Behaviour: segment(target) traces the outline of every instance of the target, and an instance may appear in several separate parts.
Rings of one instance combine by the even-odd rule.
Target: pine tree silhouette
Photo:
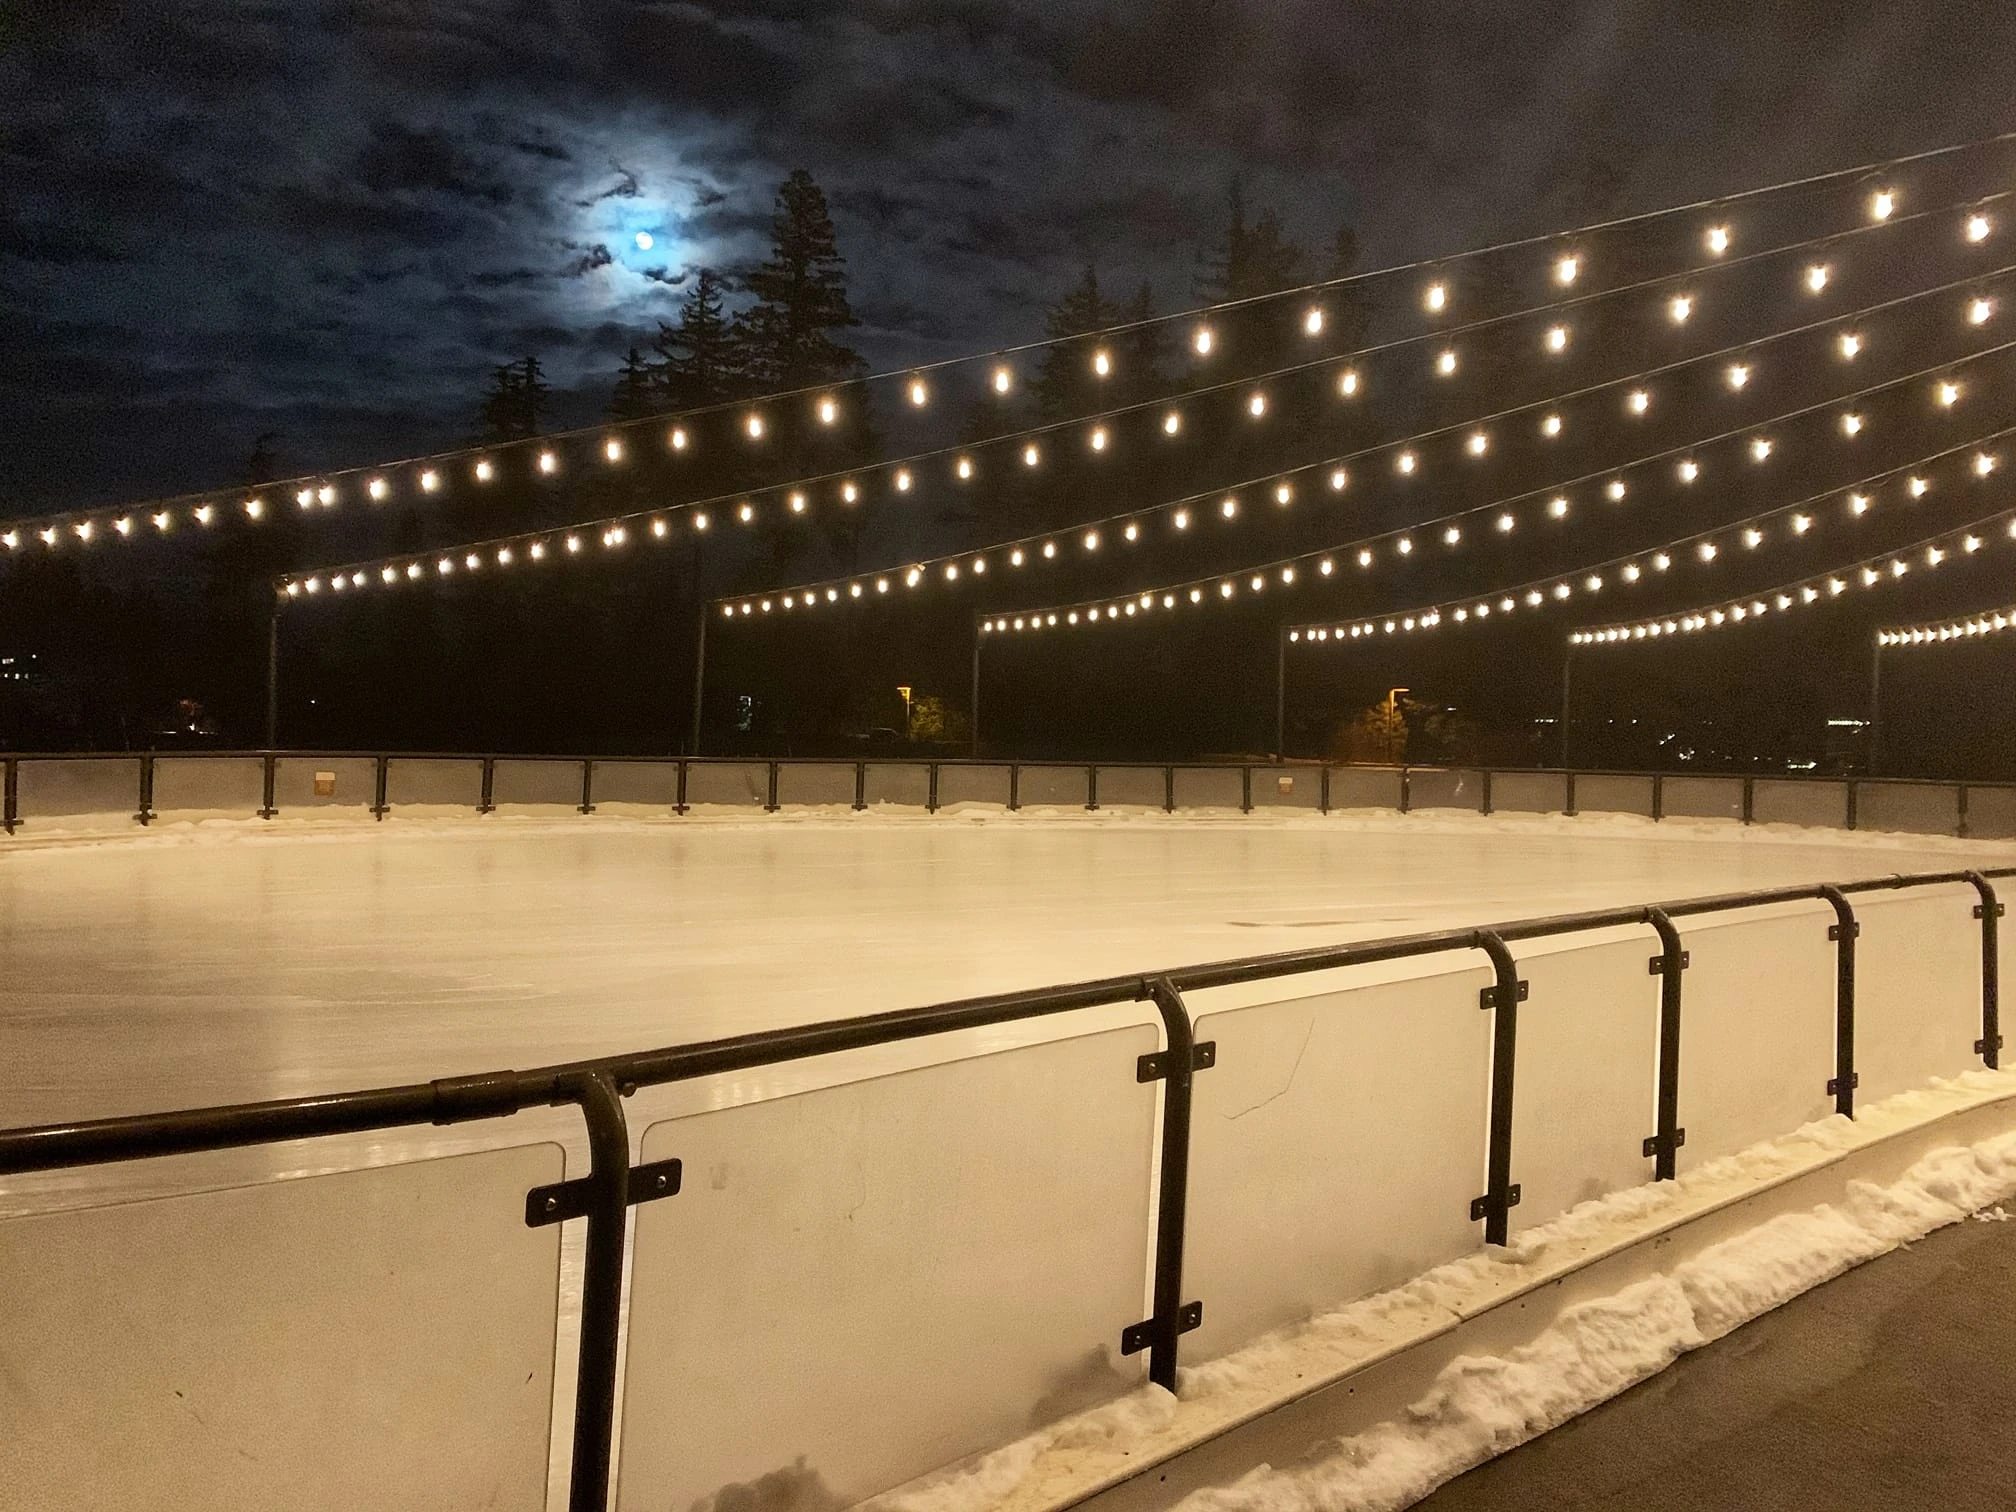
[[[860,324],[845,293],[845,259],[840,255],[826,198],[808,172],[798,168],[780,186],[772,222],[773,248],[769,257],[742,280],[756,301],[736,322],[748,379],[756,390],[786,390],[856,377],[867,371],[861,354],[837,339],[837,334]]]
[[[725,312],[725,281],[717,269],[698,268],[694,284],[682,303],[677,326],[661,322],[653,347],[659,359],[653,373],[662,407],[674,409],[700,408],[720,403],[741,391],[743,363],[738,331]]]

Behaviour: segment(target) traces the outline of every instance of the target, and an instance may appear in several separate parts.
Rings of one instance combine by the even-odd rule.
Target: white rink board
[[[842,1507],[1131,1389],[1144,1379],[1145,1357],[1120,1355],[1121,1330],[1145,1317],[1157,1085],[1136,1080],[1137,1057],[1158,1048],[1158,1031],[1141,1024],[660,1122],[645,1132],[641,1158],[684,1161],[683,1192],[637,1209],[618,1502],[623,1512],[695,1507]]]
[[[1186,1229],[1184,1295],[1206,1299],[1202,1326],[1184,1338],[1192,1362],[1225,1354],[1263,1333],[1348,1300],[1398,1283],[1480,1244],[1482,1227],[1468,1217],[1469,1202],[1483,1191],[1492,1016],[1479,1007],[1479,992],[1494,980],[1473,952],[1190,995],[1198,1043],[1216,1042],[1216,1065],[1195,1076]],[[1227,999],[1254,1005],[1206,1011]]]
[[[0,1504],[43,1512],[349,1512],[366,1507],[396,1512],[479,1507],[536,1512],[545,1505],[559,1284],[560,1227],[526,1228],[525,1192],[562,1177],[562,1148],[549,1143],[0,1222]]]
[[[1921,1085],[1934,1077],[1953,1077],[1983,1064],[1972,1047],[1981,1037],[1981,923],[1972,915],[1979,898],[1971,884],[1956,884],[1850,897],[1861,929],[1857,944],[1856,1072],[1858,1104]]]

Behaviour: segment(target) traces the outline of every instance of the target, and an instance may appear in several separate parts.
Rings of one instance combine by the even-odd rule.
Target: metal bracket
[[[1827,938],[1831,941],[1839,941],[1842,937],[1842,926],[1838,922],[1829,926]],[[1855,921],[1848,926],[1849,931],[1848,939],[1858,939],[1861,932],[1860,921]]]
[[[1643,1156],[1648,1159],[1655,1158],[1662,1152],[1665,1141],[1659,1134],[1645,1136],[1642,1144]],[[1684,1146],[1687,1132],[1683,1129],[1675,1129],[1671,1140],[1672,1148],[1676,1150]]]
[[[1663,976],[1665,972],[1666,955],[1662,953],[1651,957],[1649,963],[1649,974],[1655,976]],[[1688,969],[1691,963],[1691,952],[1683,950],[1679,953],[1678,964],[1680,970]]]
[[[1840,1077],[1831,1077],[1826,1084],[1826,1091],[1829,1096],[1838,1095],[1840,1088]],[[1849,1087],[1851,1091],[1859,1088],[1860,1077],[1858,1072],[1849,1077]]]
[[[1130,1356],[1152,1347],[1157,1333],[1157,1320],[1148,1319],[1124,1328],[1121,1339],[1123,1356]],[[1203,1309],[1201,1301],[1194,1301],[1183,1306],[1178,1313],[1176,1331],[1178,1335],[1192,1331],[1201,1326]]]
[[[1492,1214],[1494,1205],[1492,1195],[1487,1193],[1473,1199],[1470,1208],[1470,1216],[1473,1221],[1481,1221]],[[1508,1209],[1519,1204],[1521,1200],[1521,1186],[1515,1182],[1507,1190],[1504,1206]]]
[[[1144,1083],[1165,1079],[1169,1073],[1171,1063],[1167,1050],[1142,1054],[1137,1061],[1137,1082]],[[1216,1056],[1215,1040],[1193,1045],[1191,1065],[1193,1072],[1215,1066]]]
[[[588,1210],[593,1177],[584,1177],[531,1189],[527,1194],[525,1222],[528,1227],[539,1227],[585,1216]],[[633,1167],[630,1171],[628,1185],[629,1203],[633,1206],[675,1195],[681,1190],[682,1162],[677,1157]]]
[[[1498,1001],[1499,988],[1494,985],[1480,989],[1479,1000],[1480,1009],[1489,1011],[1499,1006]],[[1529,995],[1529,983],[1521,978],[1517,983],[1516,1002],[1525,1002]]]
[[[1974,1053],[1978,1055],[1985,1055],[1990,1048],[1989,1041],[1985,1038],[1975,1040],[1973,1047]],[[1994,1039],[1992,1048],[1998,1051],[2003,1047],[2004,1041],[2003,1037],[1998,1034]]]
[[[1972,917],[1978,920],[1984,918],[1984,904],[1975,904],[1972,913]],[[2006,905],[1999,901],[1995,906],[1995,917],[2000,918],[2006,916]]]

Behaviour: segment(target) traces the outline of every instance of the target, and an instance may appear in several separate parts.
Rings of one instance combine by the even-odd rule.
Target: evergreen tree
[[[1303,251],[1288,239],[1275,212],[1264,208],[1252,223],[1248,223],[1243,185],[1235,178],[1229,190],[1227,231],[1217,250],[1208,257],[1206,274],[1201,282],[1201,292],[1212,301],[1247,299],[1291,288],[1306,281]]]
[[[618,376],[608,411],[610,418],[619,421],[640,419],[652,413],[658,408],[655,376],[636,347],[632,346],[628,351],[624,364]]]
[[[524,439],[538,433],[540,416],[549,388],[536,357],[528,356],[521,361],[499,365],[493,370],[491,386],[481,407],[479,441],[498,443]]]
[[[724,299],[725,282],[718,270],[702,267],[697,272],[694,284],[682,303],[676,327],[661,321],[654,347],[659,359],[654,374],[662,406],[676,409],[703,408],[731,398],[738,391],[742,366],[737,330],[726,313]]]
[[[1054,344],[1046,348],[1034,387],[1037,415],[1047,423],[1097,407],[1091,345],[1075,339],[1116,323],[1117,310],[1101,295],[1095,270],[1088,265],[1079,283],[1062,297],[1047,315],[1047,331]]]
[[[1337,350],[1346,350],[1362,345],[1370,324],[1371,305],[1363,283],[1347,283],[1331,290],[1326,297],[1327,318],[1334,333]],[[1333,239],[1326,278],[1347,279],[1357,272],[1363,254],[1356,232],[1349,224],[1340,225]]]
[[[780,186],[772,221],[773,247],[770,257],[743,277],[744,285],[756,302],[736,320],[747,377],[757,391],[789,389],[859,377],[867,368],[860,354],[839,340],[837,334],[860,324],[846,294],[844,268],[826,198],[808,172],[798,168]]]

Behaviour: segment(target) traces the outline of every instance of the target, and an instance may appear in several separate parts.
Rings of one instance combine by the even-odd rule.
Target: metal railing
[[[1779,775],[1736,775],[1523,768],[1197,762],[1178,763],[786,758],[573,757],[338,751],[206,751],[167,753],[0,754],[0,828],[10,835],[25,825],[83,814],[124,814],[143,826],[176,810],[269,818],[307,808],[350,808],[382,819],[402,806],[427,805],[487,814],[509,804],[588,813],[620,801],[676,815],[719,803],[775,811],[799,806],[905,807],[934,812],[950,803],[980,802],[1014,811],[1030,806],[1261,810],[1444,809],[1481,813],[1627,813],[1658,820],[1685,816],[1955,835],[2016,836],[2016,783]],[[417,773],[435,779],[431,791],[411,780]],[[82,792],[40,791],[66,783]]]
[[[1687,949],[1678,921],[1815,899],[1831,906],[1834,958],[1833,1071],[1826,1088],[1837,1113],[1852,1116],[1857,1103],[1856,948],[1860,931],[1851,896],[1946,884],[1971,885],[1979,928],[1980,1034],[1972,1050],[1989,1069],[2000,1066],[1998,922],[2004,911],[1991,880],[2016,876],[2015,866],[1759,890],[1523,920],[1480,928],[1435,931],[1132,974],[520,1071],[506,1070],[399,1087],[0,1131],[0,1174],[50,1170],[405,1126],[501,1119],[538,1106],[574,1106],[582,1114],[591,1156],[589,1174],[527,1193],[526,1224],[586,1221],[570,1496],[573,1512],[603,1512],[610,1483],[628,1207],[677,1194],[681,1184],[678,1160],[633,1165],[623,1100],[638,1089],[1110,1005],[1152,1003],[1162,1023],[1163,1049],[1139,1058],[1135,1080],[1162,1087],[1150,1316],[1122,1330],[1121,1353],[1147,1352],[1150,1380],[1174,1389],[1181,1336],[1201,1324],[1204,1300],[1185,1298],[1183,1282],[1193,1077],[1216,1064],[1214,1043],[1196,1043],[1185,993],[1328,970],[1457,952],[1481,952],[1493,972],[1479,1005],[1492,1014],[1484,1191],[1469,1204],[1485,1243],[1502,1244],[1519,1197],[1512,1140],[1519,1010],[1527,995],[1514,944],[1624,926],[1649,926],[1660,946],[1648,965],[1660,982],[1654,1128],[1642,1141],[1656,1180],[1673,1180],[1685,1132],[1681,1120],[1679,1062]]]

